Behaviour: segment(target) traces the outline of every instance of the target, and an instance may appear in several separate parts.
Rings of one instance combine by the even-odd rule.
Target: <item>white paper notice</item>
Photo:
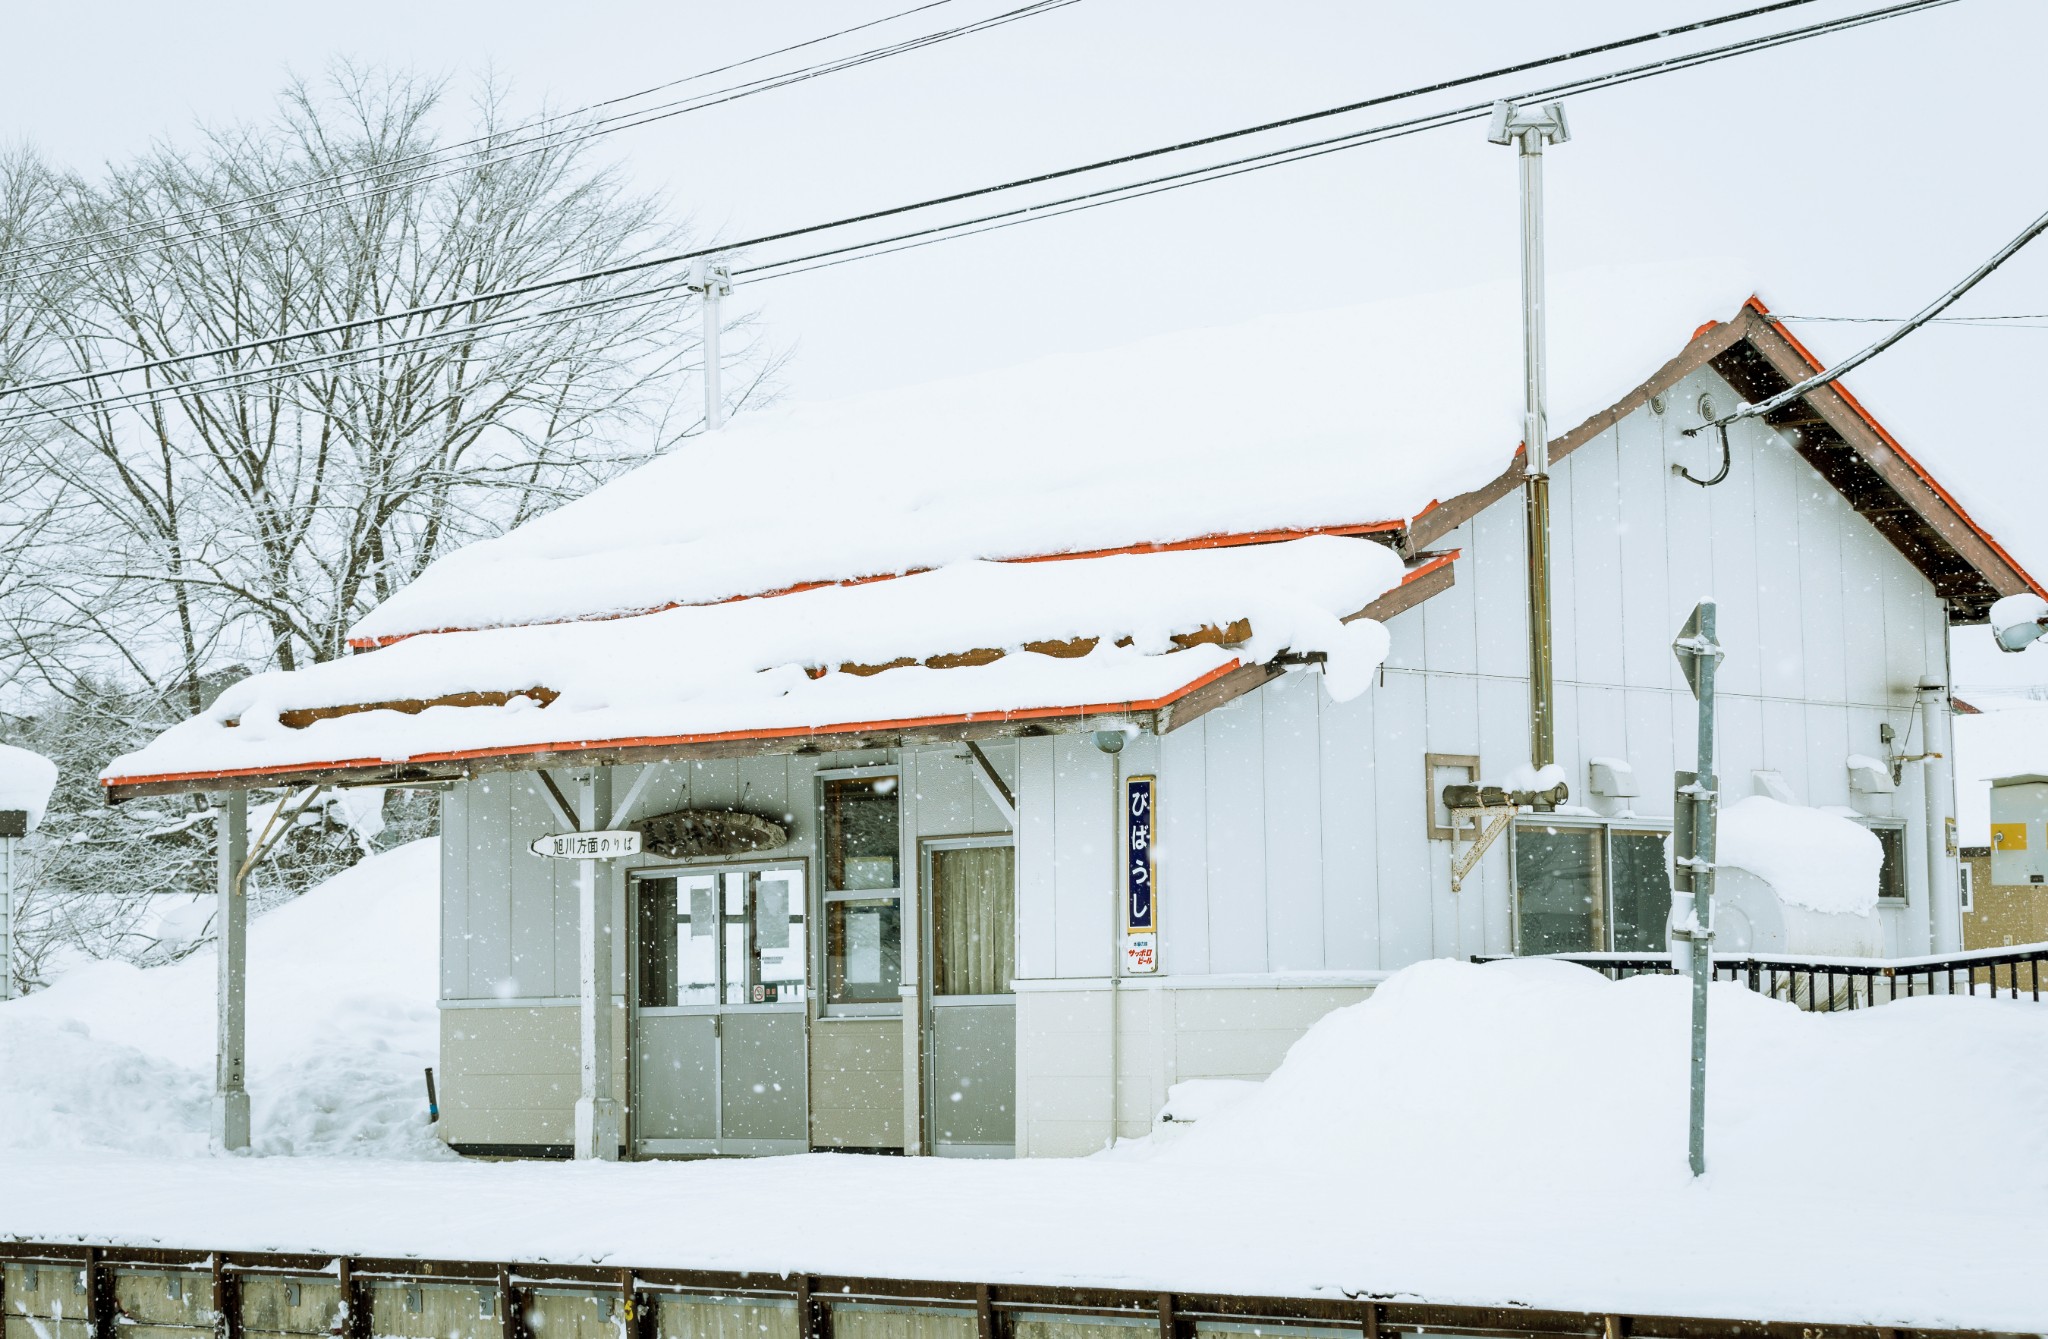
[[[848,916],[847,931],[848,941],[847,978],[849,982],[865,984],[878,983],[882,977],[882,915],[879,910],[851,911]]]

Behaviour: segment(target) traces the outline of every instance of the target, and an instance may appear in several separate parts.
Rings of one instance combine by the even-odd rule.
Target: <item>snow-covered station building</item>
[[[473,1153],[644,1157],[846,1149],[1005,1156],[1079,1154],[1145,1130],[1174,1082],[1264,1076],[1311,1021],[1429,956],[1664,948],[1674,769],[1692,765],[1695,708],[1670,643],[1697,600],[1718,599],[1723,789],[1853,816],[1885,844],[1868,947],[1895,956],[1956,946],[1954,793],[1944,768],[1948,631],[2036,583],[1846,390],[1831,386],[1721,435],[1685,431],[1804,379],[1817,365],[1739,280],[1710,267],[1598,271],[1553,281],[1550,669],[1563,802],[1522,808],[1468,869],[1477,823],[1445,807],[1450,783],[1533,788],[1531,650],[1517,291],[1509,284],[1181,334],[922,387],[756,415],[502,536],[450,555],[359,623],[350,658],[247,680],[104,776],[112,796],[218,792],[230,865],[249,788],[443,783],[440,1109],[447,1140]],[[241,1102],[239,1065],[223,1063],[224,1103]]]

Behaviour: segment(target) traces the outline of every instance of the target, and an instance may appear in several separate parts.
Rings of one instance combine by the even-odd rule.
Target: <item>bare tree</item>
[[[288,668],[341,653],[347,624],[449,548],[543,510],[668,445],[671,408],[699,367],[691,295],[631,276],[579,285],[554,298],[478,302],[308,341],[249,348],[152,374],[164,397],[108,407],[101,380],[65,392],[74,408],[15,447],[44,481],[51,554],[65,572],[34,607],[43,642],[89,642],[97,664],[197,702],[195,684],[223,659]],[[83,373],[422,307],[678,248],[686,240],[654,201],[630,195],[572,134],[531,142],[505,128],[501,98],[487,87],[476,105],[481,150],[450,161],[431,156],[444,88],[425,80],[342,69],[321,85],[293,84],[273,122],[213,132],[193,154],[161,149],[98,185],[68,184],[63,222],[85,250],[41,362]],[[744,394],[758,394],[771,366],[755,361]]]
[[[670,446],[701,427],[696,301],[671,270],[587,282],[538,298],[479,301],[291,343],[259,343],[277,331],[331,327],[686,248],[688,237],[661,202],[631,193],[569,124],[539,136],[510,124],[500,90],[484,85],[463,117],[437,81],[343,66],[322,81],[288,86],[271,120],[208,131],[186,152],[163,146],[97,180],[58,176],[29,153],[0,154],[0,385],[101,373],[62,389],[0,402],[0,707],[15,717],[0,733],[60,758],[66,778],[27,859],[15,974],[33,986],[65,955],[156,960],[184,949],[159,943],[148,929],[167,900],[201,898],[210,886],[211,813],[200,799],[103,807],[94,777],[108,759],[203,706],[227,679],[268,667],[291,668],[344,653],[348,624],[451,548],[509,527]],[[321,811],[282,847],[265,886],[287,896],[357,858],[360,846]],[[740,371],[735,406],[767,395],[778,366],[741,315],[724,344]],[[399,836],[431,829],[431,799],[394,800]],[[135,377],[104,375],[121,366],[246,345]],[[441,152],[440,125],[463,120],[460,152]]]

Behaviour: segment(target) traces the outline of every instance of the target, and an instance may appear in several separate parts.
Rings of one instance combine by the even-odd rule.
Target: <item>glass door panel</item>
[[[1526,954],[1584,952],[1604,949],[1602,853],[1602,832],[1594,827],[1537,827],[1532,825],[1519,828],[1515,835],[1515,875],[1519,930],[1519,952]]]
[[[1663,832],[1625,831],[1617,828],[1611,832],[1612,923],[1612,950],[1619,952],[1660,953],[1668,948],[1666,930],[1671,908],[1671,887]]]

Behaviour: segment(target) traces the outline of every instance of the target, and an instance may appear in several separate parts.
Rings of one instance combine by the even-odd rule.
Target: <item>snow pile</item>
[[[26,810],[28,830],[32,831],[40,825],[50,796],[58,780],[58,770],[54,762],[34,752],[10,745],[0,745],[0,810]]]
[[[1690,983],[1676,976],[1640,976],[1617,982],[1575,965],[1529,958],[1477,966],[1452,960],[1426,961],[1396,974],[1367,1001],[1329,1014],[1310,1030],[1253,1097],[1217,1110],[1155,1151],[1143,1140],[1109,1156],[1143,1159],[1189,1173],[1256,1170],[1327,1175],[1332,1191],[1450,1193],[1460,1188],[1518,1197],[1640,1195],[1617,1229],[1703,1196],[1737,1218],[1751,1194],[1779,1203],[1858,1202],[1898,1174],[1900,1149],[1912,1150],[1907,1184],[1917,1205],[2036,1204],[2048,1191],[2048,1129],[2037,1119],[2048,1081],[2037,1059],[2048,1042],[2048,1009],[1965,998],[1923,997],[1847,1014],[1809,1014],[1727,982],[1711,988],[1709,1033],[1708,1182],[1694,1189],[1686,1164]]]
[[[833,1156],[618,1165],[167,1158],[137,1163],[0,1151],[5,1233],[26,1239],[731,1270],[1345,1298],[1365,1293],[1461,1304],[2032,1332],[2048,1317],[2048,1223],[2038,1210],[2048,1195],[2048,1010],[2023,1001],[1931,996],[1838,1015],[1806,1015],[1725,982],[1712,987],[1706,1178],[1686,1170],[1688,983],[1658,976],[1613,983],[1582,967],[1528,959],[1482,966],[1435,960],[1395,974],[1368,1000],[1317,1023],[1270,1079],[1239,1101],[1092,1159],[1014,1162]],[[1903,1204],[1872,1231],[1805,1230],[1850,1206]]]
[[[431,838],[376,855],[252,923],[249,948],[248,1053],[255,1151],[261,1154],[364,1154],[385,1157],[450,1156],[426,1124],[423,1068],[437,1063],[438,843]],[[216,958],[209,947],[174,965],[149,969],[108,962],[73,971],[50,988],[0,1007],[0,1152],[110,1151],[153,1156],[193,1156],[207,1151],[214,1058]]]
[[[1879,839],[1865,827],[1841,815],[1757,795],[1721,809],[1717,831],[1717,864],[1746,870],[1770,884],[1781,900],[1816,912],[1849,915],[1869,915],[1877,905],[1883,852]]]
[[[622,619],[415,637],[386,650],[238,681],[205,712],[109,766],[108,778],[306,763],[413,758],[445,751],[701,734],[799,732],[861,722],[1155,701],[1239,663],[1261,662],[1284,649],[1325,652],[1324,683],[1340,699],[1364,691],[1386,650],[1386,631],[1373,621],[1341,622],[1401,581],[1404,566],[1390,548],[1369,539],[1321,536],[1271,544],[1024,564],[972,562],[894,580],[669,610]],[[561,695],[547,706],[520,696],[501,706],[440,706],[417,712],[362,711],[294,728],[280,723],[280,712],[341,705],[430,700],[461,693],[521,693],[540,687]],[[984,647],[1009,652],[991,663],[938,669],[910,666],[868,676],[809,671],[969,652]],[[1248,619],[1252,635],[1242,646],[1174,648],[1172,636],[1227,626]],[[1099,638],[1092,654],[1070,658],[1022,651],[1028,643]]]
[[[509,534],[450,554],[361,620],[350,636],[367,640],[454,627],[499,626],[712,601],[809,583],[930,568],[965,560],[1074,552],[1219,534],[1407,520],[1430,504],[1488,483],[1512,464],[1522,428],[1519,285],[1505,282],[1342,309],[1270,316],[1241,325],[1161,335],[1123,348],[1055,356],[1010,369],[746,417]],[[1745,276],[1725,263],[1600,268],[1552,276],[1549,286],[1551,420],[1563,430],[1599,412],[1655,372],[1703,321],[1732,318],[1753,289]]]

